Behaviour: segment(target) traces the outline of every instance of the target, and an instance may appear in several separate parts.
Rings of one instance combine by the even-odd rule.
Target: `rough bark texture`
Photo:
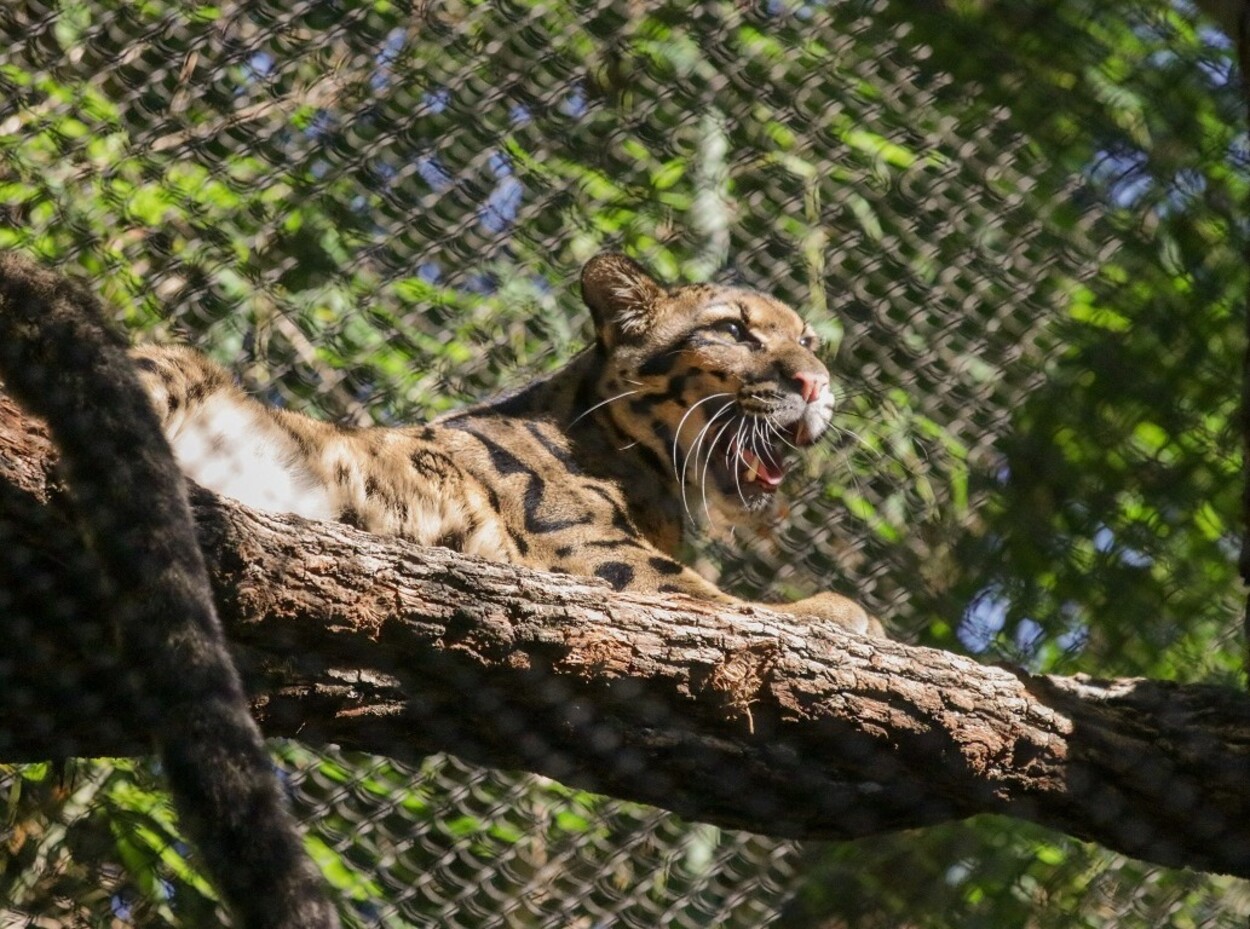
[[[779,836],[848,838],[991,812],[1026,818],[1152,861],[1250,876],[1250,698],[1236,690],[1152,681],[1038,677],[949,654],[797,623],[784,615],[619,595],[587,580],[543,574],[374,537],[347,528],[255,513],[200,493],[195,509],[223,615],[266,732],[404,758],[442,749],[490,766],[533,770],[574,785],[662,806],[692,818]],[[79,553],[48,475],[48,447],[39,430],[0,398],[0,629],[10,645],[0,663],[0,761],[143,752],[148,740],[126,723],[131,716],[91,603],[91,563]]]

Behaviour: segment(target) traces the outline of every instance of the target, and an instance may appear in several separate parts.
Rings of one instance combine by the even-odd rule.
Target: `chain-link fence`
[[[348,423],[417,421],[559,366],[590,338],[576,283],[579,265],[605,246],[629,251],[667,280],[731,279],[798,306],[822,336],[840,398],[836,440],[808,454],[784,524],[758,538],[712,539],[697,555],[729,591],[758,599],[788,599],[833,585],[886,618],[895,637],[1052,671],[1230,681],[1238,668],[1240,607],[1235,568],[1240,463],[1235,415],[1245,283],[1246,140],[1231,43],[1184,2],[846,3],[403,3],[332,0],[190,4],[112,0],[11,0],[0,13],[0,240],[92,280],[136,341],[181,339],[207,350],[270,401]],[[417,767],[286,743],[278,752],[311,846],[351,926],[1245,926],[1250,892],[1236,881],[1147,866],[1034,827],[993,819],[835,846],[804,845],[714,829],[547,781],[432,757]],[[144,762],[6,769],[11,802],[0,881],[6,925],[202,925],[216,918],[212,899]]]

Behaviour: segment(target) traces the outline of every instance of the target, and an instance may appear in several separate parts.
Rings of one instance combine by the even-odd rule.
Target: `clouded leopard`
[[[241,392],[222,368],[188,348],[146,347],[135,350],[140,370],[181,466],[197,483],[254,507],[349,523],[369,531],[542,569],[601,578],[617,590],[684,594],[714,602],[733,599],[676,559],[693,501],[739,519],[765,506],[785,475],[788,450],[812,445],[826,430],[834,403],[828,371],[815,355],[815,334],[791,308],[761,292],[711,285],[663,286],[630,258],[605,252],[588,262],[581,275],[582,295],[594,318],[596,342],[555,373],[507,394],[419,426],[346,428],[265,406]],[[774,608],[879,635],[880,625],[847,598],[826,593]]]

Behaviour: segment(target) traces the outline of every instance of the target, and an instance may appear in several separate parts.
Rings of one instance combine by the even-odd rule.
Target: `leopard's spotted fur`
[[[618,590],[681,594],[724,602],[732,599],[676,559],[689,513],[707,507],[738,518],[763,506],[782,479],[787,448],[810,445],[826,430],[833,405],[828,372],[813,353],[816,337],[792,309],[762,293],[707,284],[664,288],[631,259],[606,253],[591,260],[582,272],[582,294],[594,317],[597,341],[562,369],[515,392],[423,425],[399,428],[343,428],[264,406],[236,389],[221,368],[186,348],[140,348],[135,354],[183,469],[202,485],[260,508],[349,522],[361,528],[543,569],[601,578]],[[862,632],[881,629],[858,605],[837,595],[823,594],[777,608],[832,620]]]

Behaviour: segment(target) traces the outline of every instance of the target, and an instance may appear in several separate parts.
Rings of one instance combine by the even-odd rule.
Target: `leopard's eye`
[[[739,342],[746,340],[746,331],[744,327],[740,322],[730,319],[726,319],[713,324],[712,329],[728,336]]]
[[[800,346],[806,349],[814,351],[818,343],[817,338],[811,334],[804,334],[798,341]]]

